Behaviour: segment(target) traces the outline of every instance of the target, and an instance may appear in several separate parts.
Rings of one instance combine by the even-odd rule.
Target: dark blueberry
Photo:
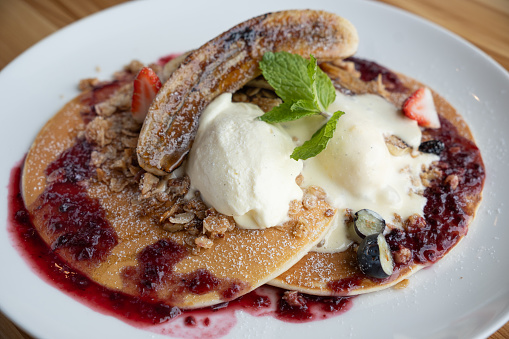
[[[362,209],[355,213],[354,224],[354,229],[357,235],[362,239],[369,235],[382,233],[385,228],[385,220],[377,213],[371,210],[367,209]]]
[[[373,234],[366,237],[363,240],[360,244],[357,253],[357,259],[360,270],[366,275],[375,278],[383,279],[392,275],[394,264],[390,248],[387,243],[384,235],[380,233],[381,234]]]
[[[445,145],[442,141],[438,140],[431,140],[420,143],[419,150],[420,151],[424,153],[429,153],[439,155],[445,149]]]

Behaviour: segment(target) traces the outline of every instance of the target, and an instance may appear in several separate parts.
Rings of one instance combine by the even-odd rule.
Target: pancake
[[[94,281],[109,288],[133,295],[154,298],[182,308],[202,307],[230,300],[251,290],[280,274],[293,265],[315,245],[326,232],[331,219],[330,207],[323,200],[313,209],[305,209],[296,202],[291,214],[291,220],[282,226],[258,231],[235,229],[214,240],[214,246],[195,255],[187,242],[187,232],[168,232],[144,214],[143,205],[132,203],[139,191],[136,186],[127,187],[119,192],[114,192],[94,174],[84,180],[69,179],[72,171],[79,172],[75,159],[63,155],[71,153],[87,141],[80,136],[87,127],[82,114],[91,108],[87,103],[94,90],[84,93],[69,103],[46,124],[36,138],[26,158],[22,182],[24,199],[35,227],[42,237],[65,261]],[[306,236],[300,236],[295,229],[294,224],[304,225]],[[78,155],[87,157],[86,151],[81,150]],[[96,89],[96,95],[108,85]],[[58,162],[62,159],[67,159],[65,166]],[[75,225],[69,218],[78,218]]]
[[[386,236],[393,254],[406,247],[410,250],[408,261],[396,263],[394,274],[386,279],[379,279],[368,277],[360,271],[357,259],[357,245],[351,246],[345,252],[329,253],[310,252],[293,267],[269,283],[270,285],[315,295],[337,295],[341,296],[354,295],[377,291],[393,286],[406,279],[421,269],[434,263],[441,259],[455,247],[467,233],[470,224],[481,201],[485,174],[481,156],[468,125],[459,113],[442,97],[432,90],[434,103],[441,120],[442,127],[437,130],[428,128],[423,130],[422,140],[442,140],[446,147],[439,161],[432,166],[445,172],[442,176],[431,181],[424,194],[428,199],[424,212],[425,226],[421,225],[422,231],[405,228],[391,232]],[[397,107],[401,107],[408,96],[425,85],[403,74],[396,74],[381,66],[369,61],[354,58],[347,60],[356,64],[356,68],[346,67],[344,62],[320,65],[333,81],[336,87],[353,95],[369,93],[380,95]],[[368,65],[370,69],[372,80],[362,80],[362,67]],[[447,183],[453,175],[460,177],[458,187],[452,187]],[[467,159],[463,162],[451,162],[453,157]],[[440,216],[447,213],[447,217]]]

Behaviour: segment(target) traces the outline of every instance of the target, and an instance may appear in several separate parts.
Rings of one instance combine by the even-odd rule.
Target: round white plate
[[[39,129],[67,101],[76,95],[78,79],[90,77],[109,78],[112,73],[134,58],[149,63],[164,55],[194,48],[237,23],[264,12],[294,8],[326,9],[346,17],[358,28],[360,39],[359,56],[368,58],[420,80],[441,93],[462,113],[471,126],[483,153],[487,169],[487,178],[483,203],[467,237],[449,256],[431,268],[417,273],[411,280],[409,287],[403,290],[390,290],[357,298],[351,310],[340,316],[328,320],[302,324],[288,324],[269,317],[252,317],[246,314],[238,314],[238,322],[227,338],[308,338],[312,336],[324,338],[449,338],[486,337],[509,320],[509,247],[506,242],[509,237],[509,210],[504,206],[509,199],[507,139],[506,134],[509,130],[509,75],[505,70],[473,46],[441,28],[406,12],[376,2],[325,0],[246,1],[227,0],[205,1],[161,1],[130,2],[96,14],[69,26],[37,44],[15,60],[0,73],[0,92],[2,96],[2,119],[0,136],[3,160],[0,165],[1,187],[7,187],[11,168],[23,157]],[[160,338],[157,334],[135,328],[117,319],[95,312],[44,282],[34,273],[12,246],[4,224],[0,229],[0,308],[10,318],[34,336],[44,338]],[[0,199],[1,220],[7,220],[7,192],[3,189]]]

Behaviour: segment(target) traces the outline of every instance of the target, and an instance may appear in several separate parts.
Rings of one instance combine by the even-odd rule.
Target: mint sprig
[[[275,90],[277,95],[282,99],[283,103],[261,116],[260,120],[270,123],[276,123],[296,120],[308,116],[320,114],[329,117],[329,121],[313,135],[311,139],[295,149],[290,157],[296,160],[314,157],[326,148],[328,142],[332,137],[339,118],[345,112],[338,111],[331,115],[326,110],[335,99],[336,95],[334,87],[329,77],[318,67],[316,59],[311,55],[309,60],[298,55],[285,52],[266,52],[259,65],[264,77]]]
[[[315,156],[325,149],[327,145],[329,140],[333,137],[333,134],[336,128],[338,119],[345,113],[341,111],[336,111],[332,116],[327,123],[314,133],[310,140],[306,141],[302,146],[296,147],[290,157],[296,160],[300,159],[305,160],[311,157]]]

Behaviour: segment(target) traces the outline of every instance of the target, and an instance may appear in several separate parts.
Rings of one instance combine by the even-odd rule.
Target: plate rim
[[[101,15],[109,15],[110,12],[117,11],[119,7],[128,6],[137,6],[141,2],[126,2],[109,8],[76,21],[53,33],[38,42],[23,52],[0,71],[0,82],[6,72],[10,72],[11,68],[15,68],[17,63],[22,62],[31,54],[50,40],[58,39],[60,35],[70,31],[84,22],[88,20],[93,20]],[[444,34],[467,46],[470,50],[474,51],[486,61],[489,61],[501,74],[505,75],[506,79],[509,84],[509,72],[499,64],[490,56],[478,47],[466,40],[451,32],[435,23],[399,8],[385,3],[374,2],[368,1],[373,5],[388,8],[406,15],[412,16],[414,20],[417,20],[427,25],[430,25]],[[504,316],[500,316],[499,322],[496,323],[498,327],[494,328],[495,324],[490,327],[495,329],[492,331],[488,329],[481,335],[492,333],[509,320],[509,310]],[[6,316],[24,330],[28,330],[25,326],[20,324],[9,315],[9,311],[6,311],[0,302],[0,308]],[[30,330],[26,331],[32,334]]]

